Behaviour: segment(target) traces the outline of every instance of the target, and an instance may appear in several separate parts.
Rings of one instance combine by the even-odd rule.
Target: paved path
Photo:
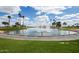
[[[10,35],[4,34],[0,34],[0,37],[3,38],[7,38],[17,40],[30,40],[43,41],[66,41],[79,39],[79,34],[69,35],[63,36],[59,36],[47,37],[31,37],[19,35]]]

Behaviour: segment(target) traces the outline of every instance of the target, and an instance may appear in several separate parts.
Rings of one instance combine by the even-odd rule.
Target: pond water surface
[[[30,28],[22,30],[12,31],[7,34],[11,34],[16,35],[16,34],[29,36],[53,36],[66,35],[77,34],[77,32],[69,31],[60,30],[56,29],[50,29],[38,28]]]

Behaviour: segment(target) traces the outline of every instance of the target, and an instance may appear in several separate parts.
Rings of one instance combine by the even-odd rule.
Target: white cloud
[[[24,22],[25,25],[27,25],[31,24],[31,21],[29,17],[25,17]],[[23,20],[23,19],[22,18],[22,20]]]
[[[9,15],[3,15],[5,16],[0,16],[0,22],[1,20],[4,21],[8,21],[8,17],[7,16]],[[11,17],[13,17],[12,15]]]
[[[32,6],[35,10],[39,10],[38,11],[36,14],[38,15],[44,12],[44,13],[51,14],[62,14],[64,12],[62,11],[68,8],[73,8],[71,7],[58,6]]]
[[[36,16],[35,20],[36,19],[38,21],[48,21],[49,18],[47,17],[49,16],[43,15],[39,16]]]
[[[25,19],[21,18],[17,18],[17,20],[16,21],[22,24],[24,22],[25,25],[29,25],[27,24],[31,23],[30,18],[28,17],[23,18]]]
[[[49,17],[46,15],[42,15],[40,16],[36,16],[35,19],[35,23],[37,26],[42,25],[40,26],[46,25],[50,25]]]
[[[39,11],[35,14],[38,15],[42,14],[41,13],[41,11]]]
[[[21,10],[19,6],[0,6],[0,12],[2,12],[10,14],[18,14],[19,10],[20,12]]]
[[[57,16],[55,17],[59,20],[56,21],[61,21],[62,23],[65,22],[68,24],[66,25],[74,25],[75,23],[79,23],[79,13],[74,13],[76,14],[70,14],[66,15],[59,17],[61,16]]]
[[[79,17],[79,13],[74,13],[76,14],[70,14],[62,16],[56,16],[57,19],[64,19],[62,20],[69,19],[73,19],[71,18],[76,19],[78,19]]]

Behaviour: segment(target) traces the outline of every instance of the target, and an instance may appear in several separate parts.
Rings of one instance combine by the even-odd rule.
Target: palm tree
[[[20,18],[23,18],[23,22],[22,25],[24,25],[24,20],[25,16],[22,16],[20,12],[19,14],[18,14]],[[21,22],[21,21],[20,20],[20,22]]]
[[[10,22],[11,16],[7,16],[9,20],[8,21],[10,27]]]
[[[18,16],[21,17],[22,17],[21,13],[19,13]]]
[[[20,12],[18,15],[21,19],[22,16]],[[21,21],[20,19],[20,23],[21,25]]]
[[[22,26],[23,25],[24,27],[24,20],[25,16],[22,16],[23,20]]]

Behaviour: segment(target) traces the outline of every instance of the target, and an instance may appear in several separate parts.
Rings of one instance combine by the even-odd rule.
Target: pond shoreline
[[[79,39],[79,34],[67,35],[54,36],[50,37],[30,37],[23,35],[12,35],[4,34],[0,34],[0,38],[6,38],[16,40],[28,40],[41,41],[66,41],[75,40]]]

